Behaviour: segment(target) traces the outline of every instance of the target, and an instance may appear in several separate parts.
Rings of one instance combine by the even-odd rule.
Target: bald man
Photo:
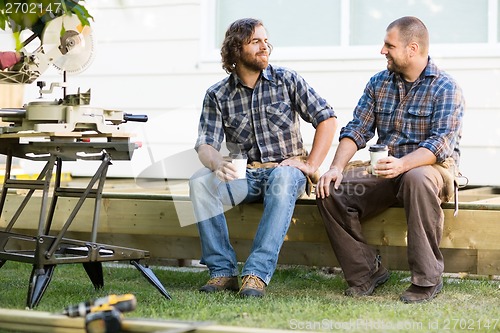
[[[412,284],[400,297],[401,301],[408,303],[427,301],[435,297],[442,289],[443,256],[439,248],[443,228],[444,214],[441,208],[441,202],[450,200],[450,186],[458,164],[464,102],[461,89],[449,75],[438,69],[428,54],[429,46],[429,34],[423,22],[416,17],[402,17],[391,23],[387,29],[381,53],[387,60],[387,69],[373,76],[366,86],[363,94],[354,110],[354,117],[340,132],[340,142],[329,170],[320,179],[317,185],[317,202],[334,252],[342,268],[349,287],[344,293],[349,296],[367,296],[389,279],[390,272],[383,266],[375,248],[366,244],[360,222],[365,218],[379,213],[393,205],[403,205],[407,219],[407,252]],[[345,168],[350,160],[357,151],[365,147],[375,134],[379,135],[376,143],[388,145],[389,156],[379,160],[373,169],[362,167]]]

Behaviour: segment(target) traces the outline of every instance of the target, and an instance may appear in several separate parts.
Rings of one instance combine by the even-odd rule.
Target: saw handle
[[[124,122],[130,121],[139,122],[147,122],[148,120],[148,116],[146,115],[136,115],[128,113],[124,113],[123,118]]]

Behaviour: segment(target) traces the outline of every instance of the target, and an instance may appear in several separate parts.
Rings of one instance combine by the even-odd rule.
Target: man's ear
[[[409,44],[410,52],[410,56],[414,56],[418,54],[420,48],[418,43],[416,42],[412,42]]]

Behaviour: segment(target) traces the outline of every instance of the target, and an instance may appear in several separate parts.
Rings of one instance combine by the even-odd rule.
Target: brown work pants
[[[338,190],[334,190],[332,182],[330,189],[330,196],[324,199],[317,198],[317,204],[325,224],[329,239],[335,254],[342,268],[347,282],[349,286],[358,286],[368,281],[370,277],[377,269],[376,260],[376,249],[366,243],[362,230],[361,223],[364,218],[379,213],[396,204],[403,205],[406,215],[408,232],[407,237],[407,251],[412,283],[421,286],[432,286],[439,283],[444,266],[443,259],[439,246],[443,229],[444,214],[441,207],[443,186],[443,179],[439,171],[431,166],[422,166],[411,170],[393,179],[387,179],[374,176],[366,172],[364,167],[358,167],[345,172],[342,182]]]

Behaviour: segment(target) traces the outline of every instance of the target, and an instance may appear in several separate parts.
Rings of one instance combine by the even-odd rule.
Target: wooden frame
[[[119,187],[120,192],[104,192],[97,241],[109,244],[147,249],[153,259],[199,259],[201,250],[196,225],[180,226],[178,214],[192,214],[192,208],[185,189],[176,195],[160,193],[156,190],[146,192],[128,191]],[[497,188],[484,187],[460,192],[459,214],[453,217],[453,204],[444,204],[445,217],[444,232],[441,246],[445,259],[445,271],[485,275],[500,275],[500,199]],[[339,266],[329,244],[320,215],[313,198],[301,198],[297,203],[291,225],[279,257],[279,263],[318,266]],[[394,207],[365,221],[363,226],[367,241],[377,247],[382,255],[384,263],[389,269],[408,270],[406,252],[406,223],[403,208]],[[261,203],[238,206],[226,212],[233,245],[240,259],[246,258],[261,215]],[[93,209],[90,202],[88,208],[84,206],[67,233],[68,237],[85,239],[91,229]],[[38,215],[38,198],[32,198],[32,203],[26,207],[27,213],[21,216],[15,227],[22,233],[33,233],[38,225],[29,217]],[[55,232],[63,225],[59,218],[74,204],[73,198],[60,198],[52,227]],[[24,196],[9,193],[0,225],[4,225]],[[12,248],[22,248],[24,244],[12,244]]]

